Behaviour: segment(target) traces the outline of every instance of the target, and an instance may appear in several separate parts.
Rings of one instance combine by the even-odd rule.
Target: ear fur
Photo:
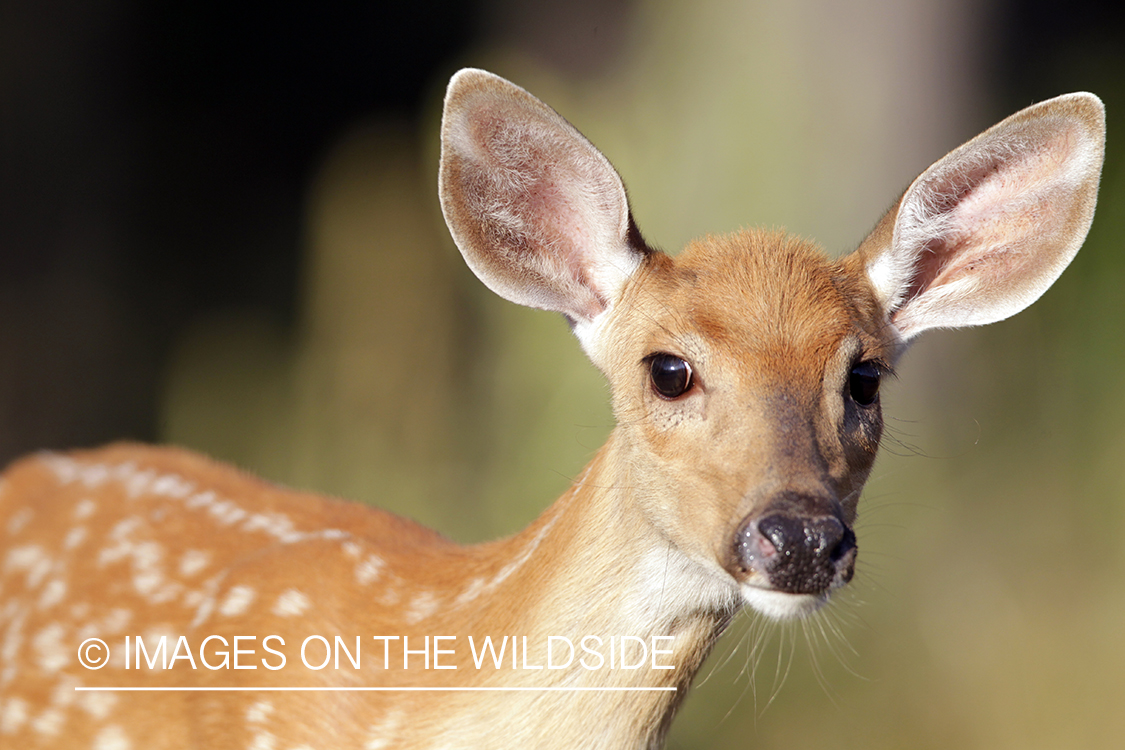
[[[1017,313],[1039,298],[1068,265],[1084,241],[1093,217],[1104,151],[1105,120],[1103,103],[1090,93],[1075,93],[1051,99],[1018,112],[947,155],[920,175],[857,252],[890,323],[905,342],[928,328],[974,326],[998,321]]]
[[[452,235],[470,268],[495,293],[519,304],[560,312],[570,319],[588,352],[595,321],[612,306],[626,280],[635,272],[648,251],[633,224],[623,183],[606,158],[560,115],[520,87],[482,70],[464,69],[451,78],[444,105],[439,191],[443,212]]]

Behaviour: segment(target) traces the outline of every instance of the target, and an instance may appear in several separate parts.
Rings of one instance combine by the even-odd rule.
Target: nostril
[[[835,518],[829,517],[809,521],[806,533],[810,533],[816,545],[816,551],[818,555],[828,555],[831,559],[835,559],[837,549],[843,542],[846,530],[842,523]]]
[[[831,560],[835,562],[843,559],[850,553],[856,550],[857,545],[855,535],[853,531],[841,525],[842,532],[831,548]]]
[[[772,543],[778,553],[787,556],[791,556],[799,540],[804,540],[804,527],[800,520],[790,516],[775,514],[761,519],[758,524],[759,533]]]

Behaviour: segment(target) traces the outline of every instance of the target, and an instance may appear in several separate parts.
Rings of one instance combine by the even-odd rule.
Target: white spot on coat
[[[372,725],[369,731],[367,742],[363,746],[364,750],[383,750],[394,746],[399,727],[402,722],[402,713],[398,711],[391,711],[379,721]]]
[[[289,617],[298,616],[304,613],[309,607],[311,603],[307,596],[297,589],[288,589],[279,596],[272,610],[273,614],[283,617]]]
[[[41,630],[33,637],[32,644],[37,654],[37,664],[45,672],[56,672],[67,666],[70,659],[69,649],[63,641],[65,630],[60,623],[55,622],[48,625]]]
[[[190,577],[195,575],[201,571],[209,564],[211,557],[211,553],[206,551],[193,549],[185,551],[181,558],[179,565],[179,572],[182,577]]]
[[[79,680],[71,675],[63,674],[52,691],[51,700],[51,706],[59,708],[65,708],[71,705],[79,694],[74,688],[80,686]]]
[[[221,525],[234,525],[248,516],[248,511],[229,501],[219,501],[212,504],[209,509],[210,514],[214,516]]]
[[[29,707],[27,702],[20,698],[13,696],[4,701],[0,710],[0,734],[15,734],[28,720]]]
[[[118,698],[116,694],[108,692],[89,691],[78,694],[77,703],[88,714],[99,721],[104,720],[109,716],[117,704]]]
[[[52,568],[53,562],[41,547],[37,545],[25,545],[11,549],[6,557],[4,568],[6,573],[23,570],[27,571],[26,585],[27,589],[36,589]]]
[[[480,596],[480,594],[486,591],[488,587],[485,578],[477,576],[473,578],[466,587],[454,600],[454,606],[462,606],[471,602]]]
[[[268,720],[274,709],[273,705],[269,701],[259,700],[251,705],[246,712],[246,721],[251,724],[261,724]]]
[[[120,608],[113,608],[100,621],[96,620],[82,626],[78,629],[76,637],[79,643],[89,637],[100,637],[104,639],[106,635],[116,635],[122,633],[132,620],[133,614],[131,610]],[[113,654],[124,653],[122,649],[116,649]]]
[[[355,575],[357,582],[363,585],[369,584],[378,578],[382,569],[385,565],[383,559],[375,555],[369,555],[365,560],[356,566],[355,571]]]
[[[215,607],[216,601],[216,593],[220,584],[224,577],[223,572],[207,580],[202,587],[201,593],[203,598],[199,605],[191,625],[194,628],[199,626],[209,618]]]
[[[169,474],[161,476],[151,483],[150,491],[154,494],[180,499],[186,497],[194,491],[195,487],[191,482],[179,476]]]
[[[422,591],[414,596],[409,603],[405,616],[407,622],[413,624],[432,615],[438,608],[440,601],[436,594],[431,591]]]
[[[191,495],[185,502],[185,506],[190,509],[208,508],[215,503],[217,496],[213,491],[208,490]]]
[[[238,585],[231,588],[219,606],[219,613],[224,616],[229,617],[234,617],[244,614],[256,597],[256,592],[252,587],[243,585]]]
[[[96,736],[92,746],[93,750],[131,750],[132,744],[128,737],[120,726],[114,725],[108,725],[100,730]]]
[[[164,577],[160,564],[163,554],[163,549],[160,544],[151,541],[134,545],[131,551],[133,562],[133,584],[136,591],[143,596],[147,597],[153,594],[163,581]]]
[[[41,455],[40,460],[55,476],[57,481],[62,484],[68,484],[75,481],[78,477],[79,469],[77,462],[65,457],[55,454],[47,453]]]
[[[78,526],[69,530],[64,540],[64,548],[71,551],[81,545],[87,535],[87,529],[82,526]]]
[[[35,732],[43,736],[52,737],[58,734],[64,724],[65,718],[65,714],[61,711],[57,709],[49,708],[32,720],[31,725]]]
[[[119,472],[125,474],[121,479],[125,487],[126,492],[129,498],[133,499],[137,498],[146,493],[157,475],[151,470],[137,471],[130,463],[129,467],[133,469],[131,472]],[[119,468],[124,469],[127,465],[123,465]]]
[[[20,611],[9,621],[2,646],[0,646],[0,660],[10,665],[14,664],[24,641],[24,634],[23,627],[28,615],[26,611]]]
[[[270,733],[266,731],[260,731],[254,735],[248,747],[248,750],[273,750],[276,746],[276,738]]]
[[[9,520],[7,526],[7,530],[10,535],[17,535],[23,530],[33,517],[33,513],[31,509],[25,507],[13,514]]]
[[[56,578],[48,582],[45,586],[39,600],[38,605],[40,609],[47,609],[56,605],[64,599],[67,591],[67,585],[63,580]]]

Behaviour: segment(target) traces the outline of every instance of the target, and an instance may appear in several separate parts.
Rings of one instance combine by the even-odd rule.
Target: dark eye
[[[652,385],[657,394],[666,399],[675,399],[682,395],[692,388],[693,380],[692,367],[684,360],[671,354],[661,353],[653,355],[649,358],[650,376]]]
[[[854,365],[849,374],[849,393],[854,402],[861,406],[870,406],[877,400],[881,374],[878,366],[871,361],[864,361]]]

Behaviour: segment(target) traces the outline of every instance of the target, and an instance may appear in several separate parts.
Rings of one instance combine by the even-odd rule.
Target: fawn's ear
[[[444,104],[439,192],[444,216],[455,241],[473,272],[493,291],[512,302],[565,314],[588,352],[593,321],[609,309],[648,251],[632,223],[623,182],[605,157],[556,112],[518,86],[483,70],[463,69],[451,79]]]
[[[862,263],[891,324],[904,342],[928,328],[985,325],[1014,315],[1039,298],[1068,265],[1084,241],[1093,217],[1104,153],[1105,121],[1103,103],[1090,93],[1075,93],[1048,100],[1020,111],[948,154],[919,176],[849,261]]]

